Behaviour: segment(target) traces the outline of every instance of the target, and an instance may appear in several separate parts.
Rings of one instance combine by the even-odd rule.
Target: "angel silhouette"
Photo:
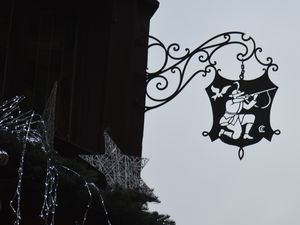
[[[223,96],[231,86],[232,85],[230,85],[223,87],[221,91],[219,90],[221,89],[214,87],[212,84],[211,89],[211,91],[216,95],[214,95],[210,98],[214,99],[214,101],[218,98],[223,97]]]

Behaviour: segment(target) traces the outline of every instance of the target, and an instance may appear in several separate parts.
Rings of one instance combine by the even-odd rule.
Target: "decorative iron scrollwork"
[[[162,66],[155,71],[147,71],[146,85],[147,85],[146,93],[147,99],[145,111],[148,111],[166,104],[176,97],[188,84],[195,76],[200,75],[204,77],[211,73],[217,73],[221,71],[221,69],[217,67],[217,62],[213,58],[215,53],[225,46],[234,45],[240,45],[243,50],[236,55],[236,59],[241,62],[241,73],[239,77],[240,81],[244,79],[244,62],[254,57],[259,64],[263,67],[263,71],[267,73],[271,68],[274,72],[278,70],[277,64],[273,63],[273,59],[269,57],[262,61],[258,56],[262,52],[262,48],[256,46],[254,39],[242,32],[235,31],[220,34],[210,39],[192,51],[190,49],[186,48],[181,56],[176,56],[182,51],[179,44],[175,43],[166,46],[158,39],[150,35],[148,50],[157,47],[163,51],[163,59]],[[193,72],[188,74],[187,71],[191,61],[195,57],[199,63],[199,69]],[[170,85],[171,80],[176,76],[177,79],[175,84]],[[163,96],[159,94],[166,91],[168,94]]]

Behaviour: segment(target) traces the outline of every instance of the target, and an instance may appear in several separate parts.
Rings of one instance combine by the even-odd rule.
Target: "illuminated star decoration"
[[[112,139],[107,132],[104,132],[105,144],[105,153],[100,155],[80,155],[80,157],[91,165],[105,175],[107,182],[110,187],[119,186],[128,189],[134,189],[146,194],[153,195],[153,190],[149,188],[141,178],[140,174],[142,170],[148,161],[148,159],[139,157],[124,155]]]

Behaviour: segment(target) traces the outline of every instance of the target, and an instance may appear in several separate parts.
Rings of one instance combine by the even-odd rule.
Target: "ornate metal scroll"
[[[148,49],[159,48],[163,53],[163,59],[162,66],[155,71],[147,71],[147,76],[146,80],[147,88],[146,92],[147,100],[145,111],[148,111],[166,104],[176,97],[188,84],[195,76],[200,75],[205,76],[210,73],[216,73],[221,71],[221,69],[217,67],[217,63],[213,58],[214,54],[223,47],[231,45],[238,45],[242,47],[242,51],[236,55],[236,59],[241,62],[242,66],[241,73],[239,79],[244,80],[244,62],[254,57],[267,73],[271,68],[274,72],[278,70],[278,66],[273,63],[273,59],[269,57],[262,61],[258,56],[262,51],[262,48],[256,46],[254,39],[242,32],[235,31],[220,34],[210,39],[192,51],[188,48],[184,49],[184,53],[180,56],[178,56],[182,50],[179,44],[175,43],[165,46],[161,41],[154,37],[150,36]],[[196,58],[199,61],[199,69],[191,73],[187,74],[187,70],[192,59]],[[177,84],[173,83],[170,86],[171,80],[175,77]],[[161,95],[164,91],[167,95]]]

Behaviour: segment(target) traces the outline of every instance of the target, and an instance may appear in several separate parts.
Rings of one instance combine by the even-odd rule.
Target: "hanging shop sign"
[[[260,59],[259,54],[263,50],[256,46],[254,39],[241,32],[227,32],[219,35],[212,38],[194,50],[185,49],[183,56],[178,57],[178,52],[180,52],[180,46],[175,43],[167,47],[156,38],[150,37],[149,49],[154,47],[158,47],[163,50],[164,56],[164,61],[161,68],[154,72],[147,72],[147,99],[145,111],[157,108],[169,102],[177,96],[187,85],[194,77],[200,74],[204,77],[213,72],[214,78],[212,82],[206,89],[212,107],[213,117],[213,124],[211,130],[203,132],[203,136],[209,136],[212,142],[218,139],[227,144],[237,146],[239,159],[244,158],[244,147],[257,143],[264,138],[270,141],[274,134],[279,135],[281,130],[273,130],[271,126],[270,119],[271,106],[278,88],[271,80],[269,76],[269,72],[278,70],[277,64],[273,63],[273,59],[269,57],[264,60]],[[242,50],[236,55],[236,59],[241,63],[241,71],[237,79],[229,79],[222,76],[216,62],[213,58],[214,54],[222,48],[230,45],[239,45]],[[251,59],[255,59],[258,66],[262,67],[263,74],[255,79],[245,79],[245,63]],[[198,58],[199,65],[199,69],[191,73],[187,73],[189,65],[193,58]],[[172,80],[177,80],[178,83],[169,85]],[[160,95],[156,92],[169,93],[166,95]]]
[[[279,130],[274,131],[271,126],[270,121],[270,113],[273,100],[278,87],[271,82],[266,71],[262,76],[256,79],[246,81],[242,80],[234,81],[226,79],[217,74],[216,75],[214,81],[205,89],[208,95],[212,106],[213,114],[213,125],[210,132],[203,132],[203,136],[209,136],[212,141],[219,139],[225,143],[238,146],[239,148],[238,156],[241,160],[244,155],[244,151],[243,147],[257,143],[263,138],[271,141],[273,134],[280,134]]]

